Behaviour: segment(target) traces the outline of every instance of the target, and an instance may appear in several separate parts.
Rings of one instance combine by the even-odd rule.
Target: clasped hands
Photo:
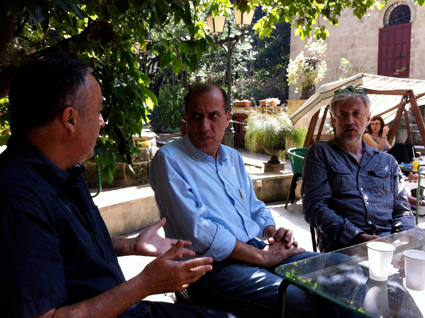
[[[281,262],[290,257],[305,252],[305,249],[298,247],[298,243],[293,236],[293,231],[289,229],[281,228],[276,229],[275,226],[270,225],[265,228],[263,235],[267,240],[269,244],[263,249],[267,254],[267,262],[266,266],[270,266],[270,267],[279,265]]]

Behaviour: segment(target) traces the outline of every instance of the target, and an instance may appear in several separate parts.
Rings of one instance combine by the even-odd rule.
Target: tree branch
[[[70,43],[74,44],[78,52],[84,52],[87,48],[88,41],[87,40],[88,37],[99,43],[100,45],[104,46],[109,43],[115,43],[120,42],[120,37],[115,33],[111,24],[105,21],[96,21],[91,22],[81,33],[70,38],[58,42],[58,44],[63,50],[68,52],[70,51],[69,47]],[[8,93],[11,80],[16,70],[15,64],[10,64],[1,68],[0,77],[0,99],[6,97]],[[57,48],[49,47],[30,55],[31,58],[37,55],[43,54],[56,49]],[[2,29],[1,24],[0,25],[0,29]],[[12,38],[10,36],[9,42]],[[5,47],[7,48],[8,42]],[[1,35],[4,32],[0,32]],[[0,20],[1,22],[1,15]]]

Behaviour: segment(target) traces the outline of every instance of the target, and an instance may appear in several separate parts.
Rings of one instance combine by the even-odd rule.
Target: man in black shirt
[[[229,317],[228,313],[200,307],[140,301],[148,295],[180,290],[185,288],[211,269],[212,258],[204,257],[178,262],[172,260],[177,257],[193,256],[194,252],[183,247],[191,242],[163,239],[157,234],[157,230],[165,224],[165,218],[135,238],[110,237],[106,227],[82,177],[83,166],[79,165],[84,159],[92,157],[99,131],[105,124],[102,117],[103,100],[99,85],[92,75],[90,67],[65,53],[56,52],[43,57],[38,57],[21,68],[11,83],[10,100],[12,134],[7,148],[0,156],[0,317],[132,317]],[[143,271],[131,280],[125,281],[116,257],[122,255],[141,255],[158,256]]]

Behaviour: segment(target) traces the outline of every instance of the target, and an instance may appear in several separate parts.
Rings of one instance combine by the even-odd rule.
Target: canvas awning
[[[394,123],[392,131],[389,136],[393,138],[394,136],[402,115],[407,107],[425,103],[425,80],[409,79],[389,77],[360,73],[348,78],[322,85],[295,113],[290,116],[295,128],[299,128],[302,124],[307,125],[310,119],[317,121],[321,109],[329,104],[336,90],[351,85],[363,87],[366,91],[371,101],[371,109],[372,115],[381,115],[385,122],[389,122],[397,119]],[[424,130],[422,140],[425,136],[425,129],[418,123],[419,130]],[[419,109],[414,110],[415,118],[418,120]],[[308,135],[314,136],[311,129],[315,129],[315,124],[309,131]],[[322,111],[322,116],[327,114],[327,112]],[[400,114],[396,119],[397,112]]]

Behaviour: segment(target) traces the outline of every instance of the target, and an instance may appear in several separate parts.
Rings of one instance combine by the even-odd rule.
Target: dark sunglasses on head
[[[348,91],[359,94],[366,94],[366,92],[363,88],[354,86],[347,86],[349,87],[344,87],[340,89],[335,91],[334,94],[335,95],[336,95],[347,92]]]

